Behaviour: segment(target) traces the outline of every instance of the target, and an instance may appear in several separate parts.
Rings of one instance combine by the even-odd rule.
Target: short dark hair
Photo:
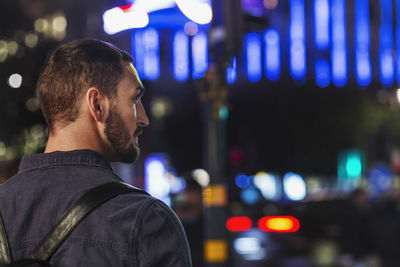
[[[64,124],[75,121],[79,115],[79,101],[88,88],[92,87],[96,87],[107,97],[111,99],[116,95],[116,87],[122,78],[123,72],[123,62],[133,62],[132,57],[126,52],[118,48],[111,44],[95,39],[81,39],[60,46],[51,53],[39,77],[36,88],[36,92],[42,111],[50,130],[53,131],[54,122],[58,122]]]

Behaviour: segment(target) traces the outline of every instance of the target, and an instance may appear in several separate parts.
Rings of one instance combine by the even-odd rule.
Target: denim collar
[[[23,156],[19,168],[18,173],[21,173],[29,171],[40,168],[47,167],[65,165],[77,165],[95,167],[99,167],[111,170],[112,171],[110,164],[105,157],[101,154],[97,152],[89,150],[75,150],[71,151],[59,151],[48,153],[43,153]]]

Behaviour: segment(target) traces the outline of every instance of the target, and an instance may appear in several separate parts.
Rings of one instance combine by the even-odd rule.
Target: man
[[[44,153],[26,156],[22,159],[18,173],[0,187],[0,209],[10,244],[10,248],[13,259],[26,258],[68,207],[88,190],[102,184],[121,179],[112,172],[109,161],[121,161],[127,163],[135,161],[139,155],[138,138],[143,128],[148,126],[149,122],[141,101],[144,89],[136,71],[131,63],[132,59],[130,55],[107,43],[96,40],[78,40],[61,46],[52,53],[39,78],[37,86],[37,95],[45,118],[49,128],[49,139]],[[60,266],[191,266],[191,262],[188,244],[181,224],[173,212],[162,202],[144,194],[129,193],[117,196],[97,208],[82,221],[51,258],[50,263]]]

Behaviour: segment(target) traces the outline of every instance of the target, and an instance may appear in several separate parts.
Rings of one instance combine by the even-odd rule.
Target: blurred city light
[[[335,241],[331,240],[318,240],[314,246],[311,257],[313,262],[316,266],[335,266],[336,263],[340,252],[338,246],[338,245]],[[350,265],[344,265],[347,266],[352,266],[356,267],[367,266],[370,264],[368,262],[367,265],[362,264],[364,263],[358,264],[350,258]],[[371,267],[375,265],[375,263],[371,263]],[[351,257],[349,253],[348,256],[350,256]],[[376,265],[379,266],[379,264]]]
[[[258,191],[254,188],[249,188],[242,190],[241,194],[241,198],[244,203],[250,205],[252,205],[259,201],[260,197],[260,195]]]
[[[394,178],[395,176],[392,171],[387,165],[382,163],[379,163],[372,166],[371,167],[368,173],[368,179],[371,186],[371,190],[373,195],[376,195],[388,193],[389,191],[392,187],[394,182]]]
[[[8,54],[11,55],[15,55],[17,53],[19,46],[17,42],[15,41],[9,41],[7,44]]]
[[[352,157],[348,159],[346,166],[346,170],[347,172],[350,177],[357,177],[361,175],[361,162],[359,157]]]
[[[4,62],[7,58],[8,54],[8,51],[7,42],[3,40],[0,40],[0,62]]]
[[[60,32],[65,31],[65,30],[67,26],[67,22],[65,16],[64,16],[60,14],[54,17],[52,22],[52,26],[55,31]]]
[[[154,118],[161,119],[166,116],[170,114],[173,108],[172,105],[171,101],[167,98],[159,97],[158,98],[154,98],[150,105],[151,113]]]
[[[274,81],[279,79],[280,77],[280,40],[278,31],[274,29],[269,29],[264,33],[265,49],[265,74],[267,78]]]
[[[203,187],[205,187],[209,185],[210,181],[210,177],[207,171],[203,169],[195,169],[192,173],[193,178]]]
[[[233,246],[236,253],[240,254],[244,259],[249,260],[259,260],[265,258],[266,255],[265,248],[262,247],[262,243],[260,239],[256,237],[248,236],[250,237],[242,237],[236,238],[233,242]]]
[[[250,177],[244,174],[238,174],[235,178],[235,182],[236,184],[239,188],[244,189],[250,186]]]
[[[52,37],[56,40],[60,41],[65,38],[66,35],[67,21],[64,14],[63,14],[59,12],[55,14],[54,13],[52,20]]]
[[[8,85],[13,88],[19,88],[22,84],[22,76],[20,74],[16,73],[11,75],[10,76],[8,80]]]
[[[167,175],[167,170],[166,161],[164,157],[160,156],[149,156],[145,161],[145,190],[151,195],[163,201],[170,206],[170,200],[169,195],[170,191],[170,187]]]
[[[198,79],[203,77],[205,75],[206,71],[208,68],[208,43],[207,36],[205,32],[201,31],[194,35],[192,41],[192,70],[193,68],[192,74],[194,79]]]
[[[371,82],[371,70],[370,55],[369,51],[370,47],[370,28],[369,21],[370,17],[369,10],[369,2],[364,0],[356,0],[355,3],[355,52],[356,76],[358,84],[362,86],[368,86]]]
[[[191,20],[199,24],[207,24],[211,22],[213,14],[212,9],[210,4],[210,0],[176,0],[176,3],[178,7],[179,7],[183,14]]]
[[[192,1],[184,0],[154,0],[150,1],[146,0],[137,0],[130,4],[106,10],[103,14],[103,27],[105,32],[110,35],[126,30],[136,28],[144,28],[150,23],[149,14],[150,12],[171,8],[176,5],[187,18],[199,24],[207,24],[211,22],[212,16],[212,12],[210,0],[190,0]],[[168,24],[168,20],[164,23]]]
[[[219,119],[223,121],[226,121],[228,119],[229,115],[229,110],[227,106],[225,105],[221,105],[221,107],[219,109]]]
[[[25,36],[24,41],[26,46],[30,48],[34,48],[37,44],[39,40],[39,38],[37,34],[33,33],[27,33]]]
[[[159,36],[158,31],[152,28],[146,28],[143,33],[143,42],[145,50],[144,61],[144,73],[146,78],[150,80],[155,80],[159,77],[160,73],[160,69],[159,46]]]
[[[133,6],[127,5],[128,8],[140,8],[144,10],[146,10],[146,12],[151,12],[169,8],[175,6],[175,0],[154,0],[150,1],[146,0],[134,0],[136,1],[131,1],[129,2],[134,2]]]
[[[242,163],[244,157],[243,152],[240,148],[234,148],[230,151],[229,155],[229,159],[230,163],[235,164],[233,165],[237,165],[241,163]]]
[[[270,9],[274,9],[276,8],[278,4],[278,0],[263,0],[263,1],[265,8]]]
[[[270,200],[278,200],[281,196],[279,188],[280,188],[280,185],[276,176],[269,174],[265,172],[258,172],[254,177],[253,182],[256,187],[260,190],[264,198]]]
[[[399,103],[400,103],[400,88],[396,90],[396,97]]]
[[[160,69],[159,46],[159,36],[158,31],[152,28],[148,28],[141,30],[137,30],[132,33],[132,52],[135,56],[135,65],[139,75],[144,79],[154,80],[158,78],[160,74]]]
[[[306,38],[305,33],[305,11],[304,0],[290,0],[290,28],[289,32],[290,60],[290,72],[292,76],[295,80],[302,80],[306,73],[306,51],[305,42]]]
[[[227,67],[226,74],[227,83],[230,84],[234,83],[236,81],[237,73],[237,62],[236,57],[233,57],[231,66]]]
[[[135,28],[142,28],[147,26],[149,22],[149,18],[146,10],[138,8],[133,8],[128,10],[124,10],[120,7],[116,7],[111,9],[104,12],[103,17],[103,23],[104,21],[103,27],[105,32],[110,35],[120,32],[124,30]]]
[[[397,14],[395,28],[395,33],[396,51],[396,75],[397,83],[400,84],[400,21],[397,19],[400,13],[400,3],[399,1],[395,1],[395,14]]]
[[[188,36],[182,31],[177,31],[174,36],[173,43],[173,70],[174,76],[176,80],[182,82],[187,80],[189,76],[189,43]]]
[[[322,88],[329,86],[330,82],[330,69],[329,62],[326,60],[321,58],[315,61],[315,80],[317,85]]]
[[[394,77],[393,52],[393,26],[392,5],[391,1],[384,0],[380,0],[381,19],[380,34],[380,42],[379,61],[381,80],[382,85],[389,86],[393,84]]]
[[[256,0],[241,0],[242,6],[243,11],[251,16],[260,17],[264,16],[265,3],[262,2],[264,1]]]
[[[249,81],[254,82],[258,82],[261,78],[262,74],[262,70],[261,43],[261,38],[259,34],[257,33],[250,33],[246,35],[245,42],[245,47],[247,62],[246,66],[247,74]]]
[[[27,109],[31,112],[35,112],[39,110],[40,105],[38,99],[36,97],[32,97],[30,98],[26,101],[26,105],[25,103]]]
[[[351,179],[360,178],[362,174],[363,168],[363,161],[362,156],[360,151],[356,150],[348,150],[344,152],[343,152],[339,155],[338,164],[338,178],[341,179]]]
[[[329,27],[330,27],[329,22],[330,18],[329,5],[329,0],[314,0],[314,24],[315,40],[315,44],[318,49],[323,50],[328,49],[330,44]]]
[[[185,33],[190,36],[193,36],[197,34],[199,29],[198,24],[193,22],[194,21],[190,21],[186,23],[185,22],[184,29]]]
[[[34,23],[34,27],[35,31],[39,32],[40,33],[45,33],[47,30],[49,26],[49,24],[47,20],[43,18],[39,18],[37,19],[36,19]]]
[[[306,185],[304,180],[303,177],[298,174],[297,174],[291,172],[284,174],[283,181],[283,185],[284,191],[288,199],[295,201],[301,200],[305,198],[306,194]]]
[[[176,176],[170,173],[169,172],[168,176],[170,187],[170,193],[175,194],[179,193],[185,190],[186,186],[186,181],[184,178]]]
[[[251,229],[252,225],[253,224],[251,219],[248,217],[243,216],[239,216],[237,217],[233,217],[229,218],[226,222],[226,226],[229,231],[234,232],[246,231],[250,229]]]
[[[345,7],[345,0],[333,0],[332,5],[332,47],[331,51],[332,73],[332,80],[335,85],[339,87],[344,86],[347,82],[347,58],[346,35]]]
[[[270,232],[294,232],[298,231],[300,227],[300,223],[297,218],[296,218],[292,216],[268,216],[261,218],[258,222],[258,226],[260,230]]]
[[[7,149],[7,148],[4,142],[0,142],[0,157],[4,157],[6,155]]]

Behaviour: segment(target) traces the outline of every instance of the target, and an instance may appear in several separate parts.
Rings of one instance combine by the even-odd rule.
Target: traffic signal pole
[[[226,239],[226,231],[225,227],[226,215],[226,208],[228,201],[225,177],[225,157],[226,151],[225,147],[226,141],[226,121],[220,118],[220,110],[224,108],[227,92],[226,87],[220,84],[217,71],[211,67],[207,73],[205,79],[205,84],[201,85],[199,94],[202,105],[204,137],[204,166],[210,176],[210,184],[204,189],[203,194],[204,220],[204,256],[205,266],[216,267],[227,266],[228,254],[228,245]]]
[[[227,235],[225,224],[227,217],[227,211],[228,197],[225,165],[227,157],[226,142],[227,101],[228,91],[226,79],[226,69],[234,56],[238,50],[238,40],[241,36],[241,28],[237,25],[241,20],[241,14],[237,14],[239,10],[237,5],[240,4],[240,0],[212,0],[213,18],[211,29],[209,31],[209,68],[204,78],[197,81],[197,88],[199,92],[199,97],[202,103],[202,108],[204,156],[203,163],[210,176],[210,184],[203,190],[204,222],[204,254],[205,266],[214,267],[219,267],[228,266],[228,250]]]

